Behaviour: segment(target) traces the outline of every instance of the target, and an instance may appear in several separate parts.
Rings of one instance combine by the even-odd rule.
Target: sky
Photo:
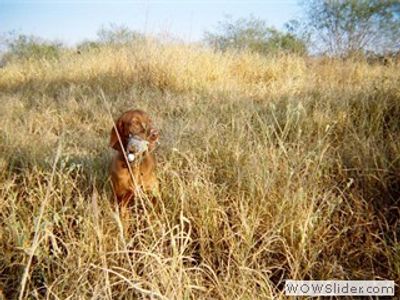
[[[190,42],[202,40],[204,31],[214,31],[219,21],[223,21],[227,14],[235,19],[252,15],[266,21],[267,25],[273,26],[279,29],[283,28],[284,23],[300,15],[300,8],[297,0],[260,0],[256,1],[196,0],[185,1],[181,0],[170,0],[124,1],[120,0],[112,1],[108,0],[54,1],[40,1],[0,0],[0,34],[12,31],[23,34],[32,34],[50,40],[62,41],[69,45],[74,45],[85,39],[95,39],[97,31],[103,26],[108,26],[112,24],[126,26],[133,30],[148,34],[162,34],[167,33]]]

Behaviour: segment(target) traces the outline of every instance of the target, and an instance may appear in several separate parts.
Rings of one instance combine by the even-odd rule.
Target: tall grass
[[[15,62],[0,70],[0,252],[0,289],[7,298],[94,299],[156,298],[167,299],[285,299],[282,289],[285,279],[387,279],[400,281],[399,210],[400,182],[400,91],[398,65],[369,65],[362,61],[320,60],[287,55],[266,57],[243,53],[216,53],[199,47],[149,42],[119,49],[105,48],[80,54],[66,53],[57,60],[35,60]],[[161,145],[157,150],[161,194],[157,208],[144,199],[134,204],[128,217],[122,218],[112,203],[107,171],[112,150],[107,147],[113,118],[129,108],[142,108],[152,115],[162,134]]]

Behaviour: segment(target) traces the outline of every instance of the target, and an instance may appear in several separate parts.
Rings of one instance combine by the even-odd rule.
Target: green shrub
[[[263,54],[268,54],[280,52],[285,52],[302,54],[306,53],[306,45],[304,41],[298,38],[294,34],[287,32],[282,32],[272,27],[268,27],[264,21],[251,16],[248,18],[243,18],[236,20],[232,20],[228,18],[224,21],[220,22],[216,32],[215,33],[209,32],[205,32],[205,42],[215,49],[224,51],[230,49],[246,50]]]
[[[7,40],[7,51],[5,55],[6,60],[19,59],[28,59],[32,58],[37,59],[57,59],[59,56],[62,48],[62,44],[57,42],[50,42],[37,37],[20,34]]]
[[[112,24],[108,27],[104,27],[106,26],[101,27],[97,33],[98,39],[98,43],[102,44],[111,45],[115,45],[119,46],[129,44],[134,42],[143,41],[144,39],[144,35],[136,31],[134,31],[125,26],[121,25]]]
[[[80,52],[88,51],[99,50],[102,45],[101,43],[94,41],[86,40],[77,45],[77,50]]]
[[[132,30],[127,27],[111,24],[109,27],[103,26],[98,30],[97,35],[97,39],[93,40],[85,40],[78,44],[77,47],[78,52],[97,51],[102,47],[107,46],[115,47],[119,47],[145,41],[145,37],[140,33]]]

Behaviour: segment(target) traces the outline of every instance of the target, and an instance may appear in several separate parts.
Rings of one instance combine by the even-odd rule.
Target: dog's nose
[[[158,139],[159,135],[159,131],[157,129],[153,128],[150,130],[149,139],[153,141]]]

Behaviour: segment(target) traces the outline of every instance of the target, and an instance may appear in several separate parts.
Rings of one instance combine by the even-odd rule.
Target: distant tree
[[[54,42],[48,41],[38,37],[31,35],[17,34],[13,32],[6,37],[4,41],[4,54],[3,58],[8,61],[12,59],[24,59],[33,58],[38,59],[42,58],[49,59],[54,59],[58,58],[63,47],[62,43],[58,42]]]
[[[400,0],[311,0],[304,2],[305,13],[308,27],[318,49],[336,55],[348,55],[354,53],[369,51],[377,52],[396,51],[400,45]]]
[[[87,40],[85,40],[81,42],[76,46],[76,48],[79,53],[81,52],[95,50],[99,50],[101,46],[101,45],[99,42]]]
[[[111,46],[121,46],[130,44],[134,43],[143,42],[145,39],[144,35],[127,27],[122,25],[111,24],[107,26],[102,26],[97,32],[97,40],[85,40],[78,44],[76,48],[79,53],[87,51],[95,51],[106,45]]]
[[[272,27],[268,27],[264,21],[252,16],[248,18],[241,18],[237,20],[232,20],[231,18],[227,18],[223,21],[219,23],[216,32],[205,32],[204,40],[209,45],[216,49],[224,51],[230,49],[247,50],[264,54],[275,53],[279,51],[292,52],[302,54],[306,52],[306,47],[305,42],[288,32],[282,32]]]
[[[112,24],[107,27],[103,26],[100,29],[97,33],[98,38],[98,42],[102,44],[115,45],[122,45],[144,40],[144,36],[140,33],[132,30],[125,26],[121,25]]]

